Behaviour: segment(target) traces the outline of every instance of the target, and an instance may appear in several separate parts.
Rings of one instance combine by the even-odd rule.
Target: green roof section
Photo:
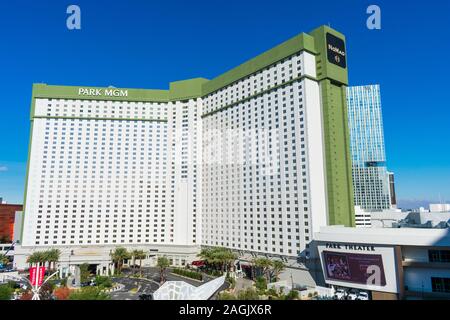
[[[171,101],[188,100],[186,99],[197,98],[202,96],[202,86],[210,80],[202,78],[196,78],[194,79],[186,80],[174,82],[170,83],[170,97]]]
[[[187,80],[172,82],[169,90],[134,89],[126,88],[104,87],[76,86],[56,86],[44,84],[33,84],[33,101],[36,99],[58,99],[81,100],[116,101],[133,102],[166,102],[191,99],[200,97],[202,94],[202,85],[209,80],[202,78],[196,78]]]
[[[306,33],[302,33],[269,50],[231,70],[217,77],[203,85],[203,95],[205,96],[211,93],[229,85],[254,73],[278,62],[300,51],[307,51],[311,53],[316,54],[314,38]]]
[[[33,98],[37,99],[42,98],[84,100],[99,100],[118,101],[141,102],[166,102],[170,101],[170,94],[169,90],[159,90],[133,89],[109,87],[68,86],[56,86],[44,84],[33,84]]]

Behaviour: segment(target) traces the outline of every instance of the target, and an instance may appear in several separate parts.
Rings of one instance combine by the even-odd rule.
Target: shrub
[[[267,280],[263,277],[258,277],[255,284],[256,288],[260,291],[265,291],[267,288]]]
[[[272,288],[268,290],[267,290],[266,294],[270,296],[276,297],[278,296],[278,292],[273,288]]]
[[[236,297],[232,294],[227,292],[223,292],[218,295],[218,300],[236,300]]]
[[[68,300],[70,295],[71,291],[69,288],[65,287],[61,287],[54,290],[53,294],[56,298],[58,300]]]
[[[85,287],[81,289],[76,291],[72,292],[69,297],[70,300],[109,300],[110,296],[102,291],[100,288],[96,287]]]
[[[112,283],[111,279],[109,277],[101,276],[96,276],[96,277],[95,281],[97,286],[103,288],[111,288],[113,284]]]
[[[229,282],[231,290],[232,289],[234,289],[236,284],[236,280],[233,278],[228,276],[227,279],[228,283]]]
[[[299,298],[299,292],[295,290],[291,290],[287,296],[286,294],[286,300],[295,300]]]
[[[194,279],[201,281],[203,280],[202,274],[192,271],[181,269],[175,268],[172,272],[179,275]]]
[[[250,288],[249,288],[244,291],[240,291],[238,294],[238,300],[259,300],[259,296],[257,292],[254,289]]]
[[[221,272],[217,270],[205,270],[204,272],[209,275],[214,277],[218,277],[222,276],[222,272]]]
[[[26,301],[31,300],[32,300],[33,295],[32,293],[28,291],[28,292],[23,293],[20,298],[20,300]]]
[[[10,286],[11,285],[1,285],[0,288],[0,300],[10,300],[12,296],[13,290]]]

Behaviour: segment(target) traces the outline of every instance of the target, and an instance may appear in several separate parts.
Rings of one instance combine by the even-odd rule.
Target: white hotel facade
[[[309,245],[322,225],[354,225],[351,165],[346,103],[347,69],[344,36],[328,27],[321,27],[308,34],[303,33],[212,80],[199,78],[171,83],[169,90],[151,90],[33,85],[30,146],[21,241],[15,252],[15,262],[18,268],[26,267],[26,258],[32,251],[59,248],[62,252],[61,263],[65,265],[85,263],[98,264],[99,272],[105,272],[110,265],[109,252],[119,246],[144,249],[148,254],[147,264],[152,266],[157,256],[166,255],[175,266],[193,262],[201,246],[220,246],[234,249],[244,255],[266,255],[283,258],[295,264],[299,257],[309,257]]]

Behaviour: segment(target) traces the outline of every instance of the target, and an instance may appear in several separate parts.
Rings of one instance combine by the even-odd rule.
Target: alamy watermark
[[[69,16],[68,16],[66,21],[66,25],[69,30],[81,30],[81,10],[79,6],[77,5],[70,5],[69,7],[68,5],[66,12]]]
[[[367,18],[367,28],[370,30],[380,30],[381,28],[381,8],[377,5],[370,5],[367,9],[367,14],[371,15]]]

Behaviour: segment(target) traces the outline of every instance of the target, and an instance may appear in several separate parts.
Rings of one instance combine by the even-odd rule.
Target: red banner
[[[32,267],[29,269],[30,273],[30,281],[33,286],[36,285],[36,277],[37,273],[36,275],[37,268],[36,267]]]
[[[29,269],[30,273],[30,281],[33,286],[35,286],[37,281],[37,285],[40,286],[42,285],[44,278],[46,269],[45,267],[41,267],[37,268],[38,267],[33,267]]]
[[[45,273],[46,269],[45,267],[40,267],[39,274],[37,278],[38,278],[38,286],[41,286],[44,280]]]

